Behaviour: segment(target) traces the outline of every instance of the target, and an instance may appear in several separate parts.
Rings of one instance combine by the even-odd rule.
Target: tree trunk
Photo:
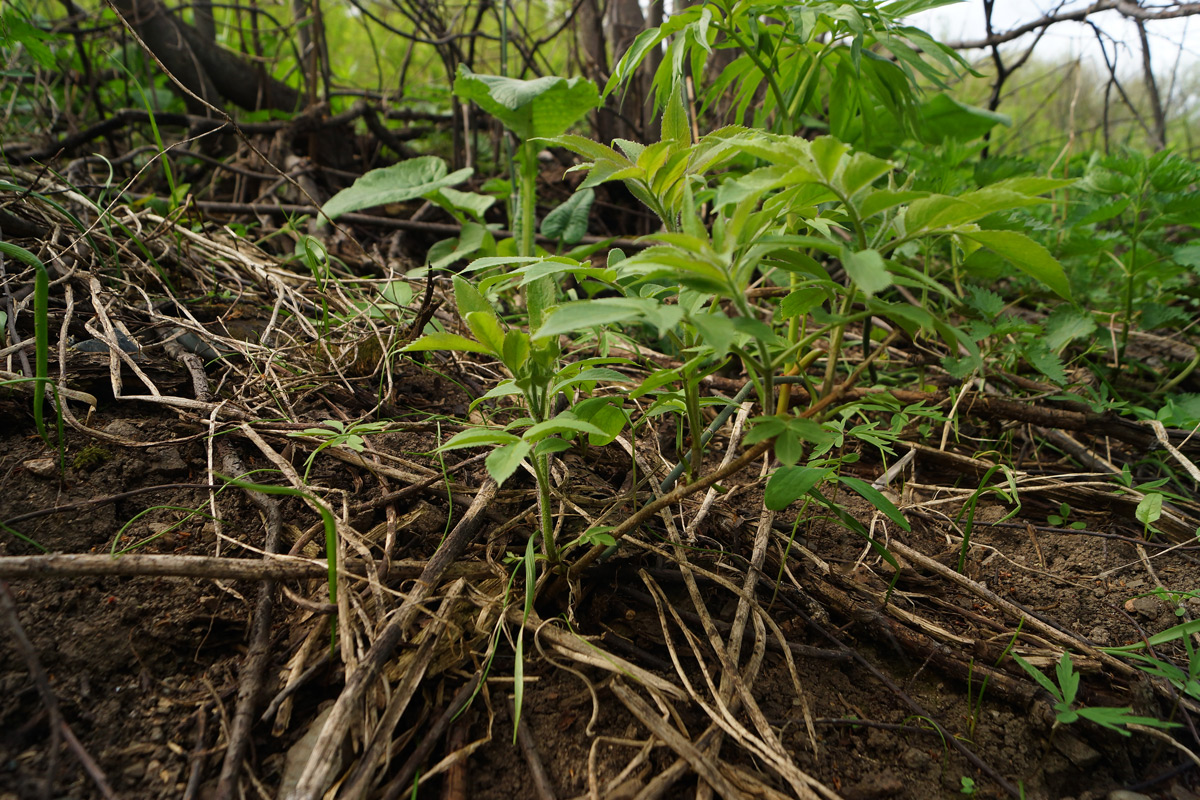
[[[247,110],[270,108],[292,111],[299,107],[300,95],[286,84],[258,73],[253,64],[205,39],[195,29],[172,14],[157,0],[109,0],[116,11],[136,32],[159,63],[169,74],[176,86],[187,88],[181,92],[190,113],[212,115],[211,106],[223,108],[225,99]]]

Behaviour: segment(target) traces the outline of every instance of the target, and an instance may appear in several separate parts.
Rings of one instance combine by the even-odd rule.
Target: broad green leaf
[[[456,303],[460,315],[464,317],[472,312],[476,312],[495,315],[492,307],[473,285],[462,277],[455,275],[452,280]]]
[[[764,497],[766,508],[781,511],[806,494],[833,473],[831,469],[800,466],[784,466],[776,470],[767,481]]]
[[[1157,492],[1153,492],[1145,495],[1138,504],[1135,511],[1135,516],[1137,520],[1147,526],[1151,525],[1159,519],[1162,515],[1163,495]]]
[[[437,243],[443,247],[430,248],[428,255],[430,259],[428,269],[437,271],[444,269],[457,261],[465,259],[476,253],[483,248],[490,234],[483,225],[473,222],[466,222],[463,226],[459,237]]]
[[[533,425],[523,433],[523,437],[526,441],[535,442],[552,434],[565,433],[584,433],[604,436],[606,432],[591,423],[576,418],[571,412],[567,411],[549,420]]]
[[[917,114],[917,128],[920,139],[924,142],[937,144],[949,139],[968,141],[980,138],[997,125],[1011,126],[1011,119],[1001,114],[965,104],[944,93],[940,93],[921,104]]]
[[[541,456],[565,451],[570,449],[574,446],[571,442],[557,437],[552,437],[540,440],[533,449],[534,456]]]
[[[855,477],[842,475],[838,478],[840,482],[855,491],[905,531],[911,530],[910,525],[896,506],[885,496],[873,486]]]
[[[444,332],[434,332],[421,337],[402,348],[400,352],[433,351],[442,350],[446,351],[469,352],[491,354],[491,350],[483,344],[452,333]]]
[[[581,371],[576,375],[558,382],[554,384],[551,390],[551,394],[556,394],[567,388],[583,383],[600,381],[622,383],[633,383],[634,379],[612,369],[597,367],[592,367]]]
[[[522,330],[516,329],[510,329],[505,335],[502,350],[502,362],[516,375],[521,366],[528,362],[531,350],[531,343],[529,335]]]
[[[628,423],[628,418],[625,412],[615,405],[608,403],[595,412],[589,419],[591,423],[604,432],[603,434],[589,434],[588,439],[590,445],[597,446],[603,446],[612,442],[621,432]]]
[[[400,307],[406,307],[413,297],[413,291],[412,287],[408,281],[400,280],[387,282],[380,290],[380,298],[386,303],[390,303]]]
[[[869,297],[893,284],[893,278],[886,268],[885,262],[878,250],[870,249],[856,252],[852,252],[847,249],[843,252],[842,263],[848,275],[855,283],[861,291]]]
[[[642,318],[650,307],[658,305],[657,301],[641,298],[622,298],[618,297],[568,302],[552,308],[547,314],[544,322],[534,335],[534,339],[541,339],[579,330]]]
[[[504,349],[505,341],[505,333],[501,328],[498,320],[489,308],[487,311],[473,311],[465,315],[464,320],[479,342],[487,347],[492,355],[501,357]]]
[[[908,190],[900,190],[880,189],[872,192],[865,196],[859,205],[859,212],[862,218],[866,219],[897,206],[930,196],[928,192]]]
[[[447,174],[448,169],[445,161],[435,156],[420,156],[388,167],[372,170],[356,180],[354,184],[336,194],[322,206],[322,216],[317,225],[325,225],[326,217],[334,219],[343,214],[374,206],[408,201],[462,182],[471,176],[473,172],[469,167]]]
[[[522,141],[559,136],[599,104],[599,94],[592,81],[582,78],[567,79],[549,76],[531,80],[473,73],[465,64],[460,64],[454,84],[454,94],[472,101],[497,118]]]
[[[440,451],[489,445],[505,445],[520,441],[520,437],[501,430],[485,428],[470,428],[456,434],[439,447]]]
[[[541,233],[548,238],[560,241],[566,244],[576,244],[587,232],[589,215],[595,196],[594,190],[589,188],[577,191],[561,204],[546,215],[541,224]]]
[[[1063,299],[1069,300],[1071,295],[1069,283],[1062,266],[1045,247],[1023,234],[1014,231],[980,230],[981,231],[960,232],[960,236],[973,240],[1005,259],[1020,270],[1043,283]]]
[[[486,456],[485,465],[489,474],[499,487],[515,472],[533,447],[527,441],[517,440],[496,449]]]
[[[483,215],[495,202],[497,198],[492,195],[461,191],[449,187],[445,187],[430,195],[429,200],[449,208],[466,212],[479,222],[483,222]]]

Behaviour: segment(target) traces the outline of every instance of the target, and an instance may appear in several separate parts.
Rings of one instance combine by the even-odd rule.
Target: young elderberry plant
[[[1056,683],[1027,661],[1014,653],[1012,657],[1034,680],[1054,698],[1055,724],[1068,724],[1085,719],[1127,737],[1132,735],[1125,725],[1133,724],[1162,729],[1181,727],[1178,723],[1168,722],[1154,718],[1135,715],[1130,707],[1082,707],[1075,704],[1079,688],[1080,676],[1075,669],[1069,652],[1064,651],[1056,667]]]
[[[522,329],[506,328],[484,296],[464,278],[456,275],[453,281],[456,304],[473,338],[442,331],[426,334],[403,348],[408,352],[437,350],[479,353],[498,359],[510,376],[476,402],[509,395],[518,397],[525,414],[501,427],[472,427],[458,433],[438,448],[442,451],[472,447],[490,446],[494,448],[485,460],[486,468],[497,484],[502,484],[525,462],[530,463],[537,487],[540,531],[545,558],[553,567],[561,562],[561,553],[554,537],[551,500],[550,455],[570,448],[572,437],[586,434],[595,445],[612,441],[627,421],[622,413],[613,414],[610,398],[581,399],[581,394],[591,390],[599,382],[628,382],[624,375],[606,366],[620,359],[586,359],[562,365],[557,337],[534,336]],[[555,414],[554,409],[558,397],[567,397],[569,407]],[[535,281],[546,275],[543,271],[524,278]]]

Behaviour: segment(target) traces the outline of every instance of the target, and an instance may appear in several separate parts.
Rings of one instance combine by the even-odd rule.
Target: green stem
[[[537,167],[537,147],[532,141],[526,141],[521,143],[521,184],[520,188],[521,214],[521,223],[520,256],[534,256],[534,235],[536,224],[536,189]]]
[[[842,322],[834,327],[831,334],[830,346],[822,390],[822,394],[826,395],[832,390],[836,374],[836,368],[846,324]],[[848,287],[847,293],[838,316],[847,316],[856,293],[855,286],[852,282]]]
[[[24,248],[7,242],[0,241],[0,253],[16,259],[35,268],[34,313],[35,353],[35,375],[37,386],[34,392],[33,410],[36,429],[43,441],[48,442],[43,413],[46,386],[48,379],[48,273],[43,262],[32,253]]]
[[[722,31],[730,37],[764,75],[767,80],[772,92],[775,96],[779,114],[778,123],[781,118],[784,124],[780,127],[780,132],[786,135],[792,135],[793,131],[791,120],[786,113],[788,104],[783,92],[776,81],[775,72],[759,58],[756,48],[742,39],[736,30],[732,26]]]
[[[552,514],[548,455],[538,455],[533,458],[538,494],[538,511],[544,550],[549,563],[553,566],[560,562],[560,553],[554,540],[553,519]]]

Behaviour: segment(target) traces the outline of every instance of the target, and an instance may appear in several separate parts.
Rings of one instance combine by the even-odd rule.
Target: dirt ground
[[[910,449],[913,460],[884,484],[911,531],[845,493],[835,503],[846,520],[801,504],[765,518],[762,499],[767,465],[752,466],[648,521],[568,587],[542,582],[528,607],[520,560],[537,520],[533,478],[520,472],[495,491],[478,450],[433,451],[465,422],[512,412],[499,404],[471,406],[503,376],[485,359],[395,355],[406,330],[460,326],[444,285],[416,286],[411,308],[365,307],[341,287],[404,275],[376,241],[357,272],[316,290],[312,275],[213,226],[176,224],[145,211],[127,221],[143,233],[144,252],[123,241],[51,263],[50,342],[73,394],[60,449],[45,445],[35,429],[27,390],[0,386],[0,770],[0,800],[31,798],[437,797],[462,798],[840,797],[854,800],[972,796],[1127,800],[1200,797],[1194,759],[1196,692],[1095,648],[1135,645],[1173,669],[1200,663],[1186,637],[1153,637],[1200,615],[1196,502],[1178,499],[1150,538],[1133,514],[1138,497],[1039,448],[1047,435],[1022,422],[983,419],[965,402],[946,447],[935,432],[906,431],[886,464],[864,445],[844,473],[871,484]],[[679,457],[671,427],[639,429],[637,471],[619,442],[556,455],[553,503],[561,542],[635,514]],[[1181,725],[1177,739],[1147,726],[1125,735],[1085,720],[1057,724],[1052,698],[1009,657],[1016,653],[1051,677],[1065,650],[1082,676],[1074,707],[1114,707]],[[1074,431],[1079,447],[1131,468],[1134,482],[1157,475],[1146,454],[1103,428]],[[1017,492],[1006,500],[977,490],[1003,437]],[[140,347],[121,365],[86,343],[103,328],[102,312]],[[329,419],[386,422],[340,443],[305,431]],[[40,224],[66,226],[51,205],[12,204]],[[725,430],[712,442],[702,474],[711,474],[732,444]],[[847,524],[852,516],[890,553],[899,572]],[[340,564],[336,598],[328,592],[327,555]],[[931,406],[950,407],[945,394],[906,392]],[[354,248],[335,237],[329,250],[349,262]],[[233,476],[277,488],[269,492],[226,483]],[[15,291],[32,281],[12,271]],[[27,312],[17,326],[32,339]]]
[[[1085,722],[1055,727],[1048,700],[1009,659],[996,666],[1013,628],[1002,612],[939,576],[906,564],[887,610],[878,602],[889,575],[859,537],[827,521],[801,520],[787,563],[790,579],[778,580],[778,560],[764,576],[757,595],[794,651],[795,681],[773,640],[753,686],[760,709],[798,767],[847,799],[962,796],[1001,797],[1004,792],[945,738],[947,734],[1031,798],[1139,797],[1196,797],[1197,775],[1175,749],[1142,732],[1128,738]],[[256,589],[255,581],[83,575],[10,580],[16,612],[66,722],[119,798],[207,797],[237,694]],[[244,497],[225,491],[216,502],[220,526],[209,519],[208,491],[185,486],[205,482],[207,439],[186,421],[149,404],[108,403],[87,423],[95,429],[154,446],[125,447],[68,434],[66,471],[37,472],[37,460],[49,458],[16,395],[5,399],[0,520],[53,511],[9,526],[0,554],[108,553],[114,544],[148,540],[138,554],[213,555],[261,545],[259,516]],[[980,505],[965,574],[1038,618],[1101,647],[1129,644],[1180,621],[1170,606],[1147,593],[1157,581],[1180,592],[1196,592],[1195,546],[1166,550],[1130,535],[1130,525],[1101,509],[1079,513],[1085,531],[1047,530],[1044,517],[1057,506],[1032,498],[1015,519],[989,527],[1010,510],[1003,505]],[[523,720],[557,797],[586,795],[590,774],[603,786],[634,760],[634,766],[605,797],[633,797],[678,758],[669,747],[647,745],[647,731],[608,690],[613,673],[567,666],[540,647],[527,642]],[[667,679],[679,680],[650,585],[682,612],[694,611],[676,565],[660,555],[625,550],[590,574],[574,610],[575,632]],[[467,760],[422,783],[418,797],[456,790],[471,798],[529,797],[532,778],[511,724],[513,649],[501,645],[481,691],[427,761],[467,747]],[[96,784],[66,749],[52,762],[50,715],[12,636],[0,642],[0,798],[99,797]],[[253,732],[245,796],[275,796],[287,753],[341,688],[342,670],[326,665],[296,695],[290,723],[280,730],[258,721]],[[744,491],[745,504],[728,509],[735,523],[711,526],[691,558],[706,573],[736,575],[749,558],[758,510]],[[1149,717],[1170,718],[1170,703],[1146,678],[1118,676],[1082,656],[1082,700],[1089,705],[1130,706]],[[442,672],[411,705],[399,727],[421,730],[481,664],[478,650]],[[425,508],[434,526],[413,526],[400,543],[413,555],[435,549],[449,509],[444,485],[434,485],[395,509],[401,516]],[[913,533],[888,532],[915,550],[954,565],[958,552],[948,520],[923,512],[913,515]],[[265,700],[275,695],[298,642],[295,606],[284,600],[273,632]],[[529,501],[529,492],[518,483],[494,508],[466,559],[483,561],[505,519]],[[743,748],[726,744],[721,758],[786,795],[788,787]],[[374,447],[406,456],[433,447],[434,433],[380,435]],[[700,583],[713,619],[729,621],[737,599],[704,579]],[[317,458],[313,476],[319,485],[347,483],[338,461]],[[678,724],[696,737],[709,720],[694,704],[682,705]],[[963,657],[943,633],[973,643],[965,657],[981,671],[963,675],[949,663]],[[935,485],[948,476],[918,463],[912,485]],[[693,796],[697,778],[688,774],[664,796]],[[586,485],[612,485],[601,461]],[[385,518],[379,511],[353,520],[361,531]],[[291,581],[296,594],[310,594],[320,580]],[[299,500],[288,498],[284,518],[306,514]],[[920,510],[924,489],[909,487],[905,497]],[[864,479],[882,471],[879,464],[855,465]],[[396,399],[428,411],[429,396]],[[1153,578],[1138,555],[1139,544],[1152,555]],[[672,648],[684,648],[679,629],[668,626]],[[1200,612],[1195,596],[1182,602],[1183,613]],[[394,759],[401,760],[413,743],[397,742]],[[691,679],[703,684],[701,672],[685,659]],[[469,471],[459,479],[465,487],[482,476]],[[780,523],[779,542],[790,536],[791,526]],[[801,550],[829,566],[825,575]],[[684,622],[702,638],[694,616]]]

